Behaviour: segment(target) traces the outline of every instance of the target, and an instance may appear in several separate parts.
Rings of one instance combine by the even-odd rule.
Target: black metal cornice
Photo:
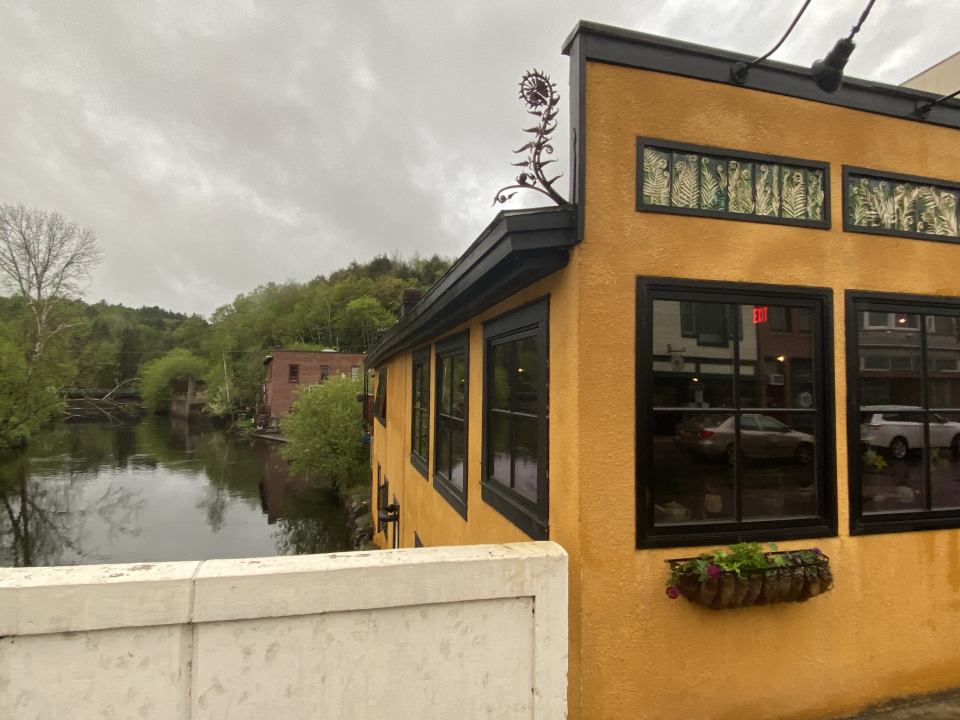
[[[752,56],[587,21],[580,21],[564,42],[563,53],[570,54],[574,43],[580,44],[579,53],[587,60],[671,74],[776,94],[924,123],[960,129],[960,101],[947,101],[934,107],[925,120],[916,115],[917,102],[937,100],[940,96],[920,90],[855,78],[845,77],[841,89],[834,94],[826,94],[813,83],[810,68],[769,60],[752,68],[747,81],[743,85],[731,82],[730,69],[735,62],[750,62]]]

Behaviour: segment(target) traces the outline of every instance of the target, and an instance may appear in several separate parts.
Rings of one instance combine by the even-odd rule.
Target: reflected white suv
[[[886,405],[882,406],[866,406],[861,408],[861,442],[875,448],[888,449],[894,458],[903,460],[912,449],[921,449],[924,443],[923,436],[923,409],[915,406]],[[960,423],[950,421],[935,413],[929,413],[929,432],[931,448],[942,448],[949,447],[955,456],[960,455]]]

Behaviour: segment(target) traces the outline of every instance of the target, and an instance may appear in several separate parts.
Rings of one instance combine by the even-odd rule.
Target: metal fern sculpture
[[[534,190],[547,196],[561,206],[568,203],[553,187],[553,183],[563,175],[561,174],[549,179],[545,177],[544,168],[557,160],[555,159],[544,159],[544,155],[552,155],[551,135],[557,126],[555,119],[558,113],[557,106],[560,98],[555,85],[544,72],[533,70],[525,73],[520,83],[520,99],[525,102],[527,112],[540,119],[536,126],[524,129],[524,132],[533,134],[535,138],[513,152],[518,153],[528,152],[526,160],[511,164],[523,169],[515,179],[515,184],[504,187],[496,193],[493,204],[505,203],[522,189]]]

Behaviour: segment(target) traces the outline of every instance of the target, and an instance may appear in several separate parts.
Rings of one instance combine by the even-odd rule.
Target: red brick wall
[[[294,350],[274,350],[273,359],[268,365],[266,385],[266,403],[270,409],[271,417],[281,417],[287,414],[300,391],[310,385],[320,383],[322,365],[328,367],[330,378],[342,374],[349,378],[352,372],[352,368],[361,366],[365,355],[361,353],[342,353]],[[299,378],[297,382],[289,382],[289,365],[299,365]],[[362,371],[358,369],[358,379],[362,380]]]

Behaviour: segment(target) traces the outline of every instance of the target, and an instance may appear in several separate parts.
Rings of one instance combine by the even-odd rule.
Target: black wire
[[[809,5],[812,0],[806,0],[785,33],[773,48],[763,56],[736,70],[736,78],[745,78],[750,69],[761,62],[765,60],[780,48],[790,34]]]
[[[852,27],[851,32],[847,39],[850,40],[860,31],[862,25],[869,14],[876,0],[869,0],[869,1],[858,21],[857,24]]]
[[[793,30],[799,20],[804,13],[811,1],[812,0],[805,0],[803,5],[785,33],[779,41],[770,51],[760,58],[754,61],[748,65],[748,68],[763,61],[773,54],[784,42]],[[874,0],[871,0],[871,5]]]

